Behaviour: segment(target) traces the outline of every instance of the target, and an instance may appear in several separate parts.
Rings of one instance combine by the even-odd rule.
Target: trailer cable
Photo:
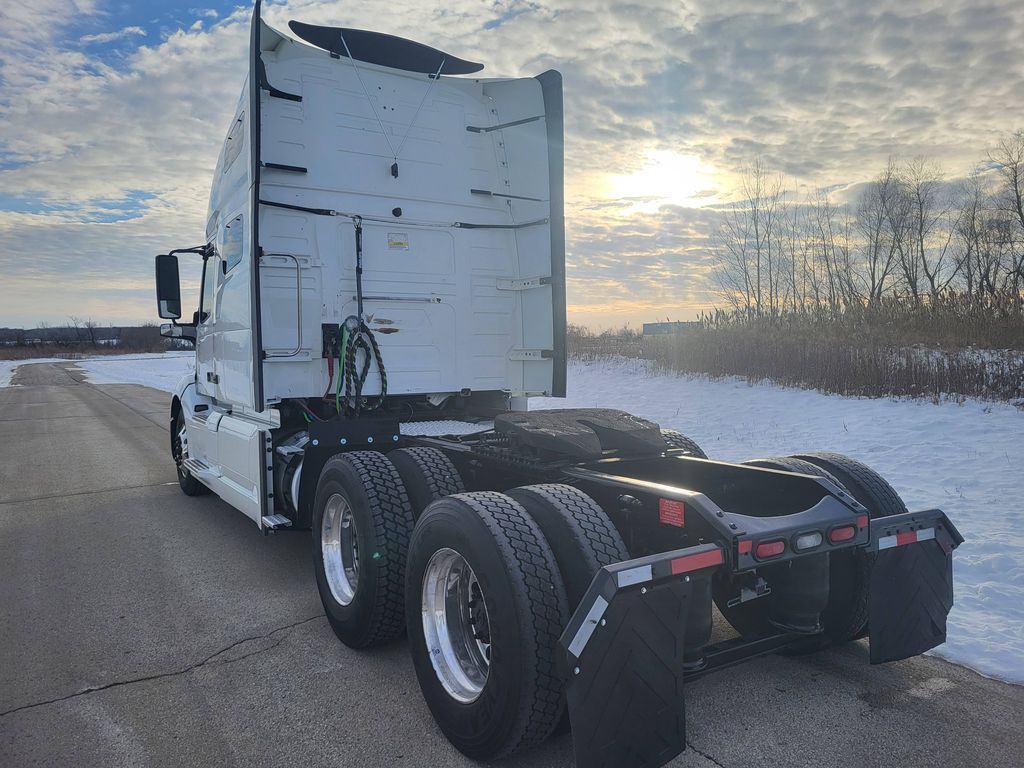
[[[335,395],[335,405],[338,413],[348,412],[357,417],[362,410],[374,410],[384,404],[387,392],[387,376],[379,346],[375,336],[364,320],[364,308],[362,278],[363,268],[362,218],[356,215],[353,219],[355,231],[355,246],[356,256],[355,271],[357,314],[346,319],[339,328],[341,336],[338,377]],[[376,363],[381,383],[380,394],[370,403],[365,402],[361,392],[368,378],[372,362]],[[357,371],[357,357],[360,350],[363,354],[361,365]],[[341,391],[344,382],[344,396]]]
[[[339,372],[336,395],[336,406],[339,413],[347,412],[357,417],[363,410],[369,411],[377,409],[383,404],[387,394],[387,376],[379,346],[374,334],[364,321],[352,315],[343,323],[343,360]],[[368,403],[363,397],[362,393],[371,369],[371,363],[375,363],[380,377],[381,386],[379,395]],[[362,352],[361,365],[358,365],[358,355]],[[340,390],[344,381],[344,393]]]

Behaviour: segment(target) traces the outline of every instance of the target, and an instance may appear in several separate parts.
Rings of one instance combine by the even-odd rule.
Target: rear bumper
[[[712,613],[711,582],[714,573],[727,569],[736,574],[753,566],[744,558],[746,548],[733,539],[728,546],[704,544],[610,565],[599,571],[559,641],[565,661],[566,689],[577,768],[660,767],[686,748],[684,682],[714,670],[809,640],[807,632],[785,632],[748,642],[741,639],[710,646]],[[964,539],[940,509],[888,517],[858,528],[854,546],[863,547],[873,559],[869,615],[871,663],[892,661],[923,653],[945,641],[946,617],[952,605],[952,552]],[[778,537],[791,534],[782,520]],[[777,535],[766,529],[758,535]]]

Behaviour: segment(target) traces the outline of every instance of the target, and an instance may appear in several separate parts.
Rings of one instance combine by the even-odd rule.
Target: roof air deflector
[[[484,65],[461,59],[420,43],[386,34],[364,30],[307,24],[293,20],[289,22],[290,29],[303,40],[338,56],[348,56],[342,41],[342,33],[353,58],[359,61],[406,71],[434,75],[440,68],[440,74],[449,75],[471,74],[482,70]]]

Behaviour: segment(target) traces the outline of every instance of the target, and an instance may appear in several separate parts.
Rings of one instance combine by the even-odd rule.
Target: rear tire
[[[423,695],[436,722],[452,744],[464,754],[478,760],[498,758],[542,742],[552,731],[564,709],[563,687],[556,666],[557,643],[568,614],[565,593],[553,553],[537,525],[519,504],[500,492],[474,492],[445,497],[430,505],[417,523],[410,547],[406,595],[406,615],[412,659]],[[449,597],[458,593],[460,580],[436,582],[437,563],[451,562],[455,557],[464,562],[478,590],[465,609],[439,612],[436,607],[445,589]],[[475,616],[470,622],[474,639],[487,644],[487,668],[482,680],[476,665],[460,676],[461,657],[452,653],[451,646],[475,648],[458,616]],[[448,629],[442,635],[435,630],[438,620]]]
[[[210,492],[209,488],[197,479],[182,465],[182,461],[188,456],[188,450],[187,429],[185,425],[183,412],[179,410],[175,417],[172,435],[172,455],[175,461],[177,477],[180,488],[187,496],[197,496],[206,494]]]
[[[397,471],[384,455],[373,451],[358,451],[334,456],[323,465],[314,500],[312,530],[316,581],[328,620],[339,639],[352,648],[363,648],[391,641],[401,636],[404,630],[404,582],[409,540],[413,526],[412,511]]]
[[[454,465],[448,457],[438,449],[427,447],[412,447],[394,450],[386,454],[398,471],[410,500],[414,517],[418,519],[429,504],[445,496],[464,492],[465,488],[462,479]]]
[[[571,615],[585,594],[598,570],[604,566],[629,559],[629,553],[619,533],[603,510],[591,497],[574,487],[562,484],[544,484],[514,488],[506,494],[522,505],[539,527],[552,549],[566,590]]]
[[[846,491],[867,508],[870,518],[875,519],[905,512],[906,507],[893,488],[878,474],[862,463],[840,454],[823,452],[754,460],[743,463],[761,467],[824,477]],[[825,638],[833,644],[841,644],[864,635],[869,609],[872,557],[861,548],[836,551],[829,554],[829,601],[820,618]],[[768,620],[769,596],[730,608],[725,603],[732,591],[728,582],[716,581],[714,585],[714,598],[720,612],[742,636],[754,638],[777,632]],[[815,650],[820,644],[811,642],[797,651]]]
[[[830,601],[822,615],[822,622],[830,639],[838,644],[863,636],[866,632],[870,598],[870,587],[873,556],[861,549],[832,553],[830,567]],[[838,453],[822,452],[802,454],[795,457],[817,467],[824,475],[832,477],[867,509],[871,520],[908,512],[906,505],[888,482],[865,464]]]
[[[670,447],[684,449],[692,455],[698,458],[707,459],[708,457],[695,441],[679,432],[675,430],[667,429],[662,429],[661,432],[663,438]]]
[[[774,634],[779,631],[769,620],[772,596],[768,595],[730,607],[727,602],[735,593],[736,589],[734,583],[726,577],[718,576],[713,581],[712,593],[715,604],[721,614],[740,635],[748,639],[754,639]],[[824,477],[841,486],[837,479],[819,467],[806,461],[790,457],[773,457],[746,461],[742,464],[777,470]],[[797,648],[797,653],[815,649],[819,646],[819,642],[809,641],[807,645],[802,645]],[[761,570],[770,583],[773,568],[786,567],[785,563],[780,566],[762,566]],[[834,556],[838,553],[830,553],[830,558]]]

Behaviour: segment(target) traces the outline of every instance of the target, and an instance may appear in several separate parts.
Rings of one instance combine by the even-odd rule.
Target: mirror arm
[[[214,248],[212,243],[208,243],[204,245],[185,248],[172,249],[165,255],[169,256],[184,253],[188,253],[200,255],[204,260],[210,257],[214,252]],[[171,325],[177,327],[193,328],[197,327],[197,323],[193,322],[189,323],[182,323],[175,319],[171,319]]]

